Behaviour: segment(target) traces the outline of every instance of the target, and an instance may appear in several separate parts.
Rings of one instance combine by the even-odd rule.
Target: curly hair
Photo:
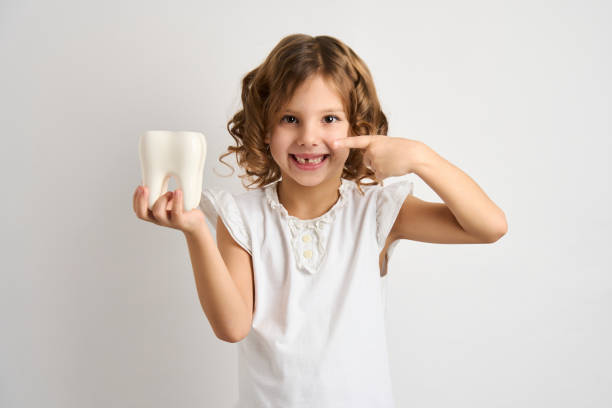
[[[371,74],[366,65],[352,49],[338,39],[328,36],[311,36],[303,34],[293,34],[285,37],[277,44],[261,65],[246,74],[242,80],[242,89],[241,96],[243,109],[234,114],[227,124],[227,129],[234,139],[237,146],[228,146],[227,151],[219,157],[219,161],[232,169],[232,175],[235,169],[221,159],[235,152],[238,164],[246,172],[238,177],[242,179],[246,178],[251,182],[247,186],[242,183],[248,190],[255,183],[257,189],[281,178],[280,168],[273,159],[263,138],[272,130],[275,118],[303,81],[315,74],[322,74],[334,87],[340,96],[350,125],[350,135],[387,135],[388,127],[387,118],[381,109]],[[358,189],[363,195],[362,185],[375,185],[379,184],[374,177],[374,173],[363,164],[363,153],[361,149],[351,149],[343,169],[341,177],[350,180],[356,180]],[[373,181],[369,183],[361,182],[365,177]]]

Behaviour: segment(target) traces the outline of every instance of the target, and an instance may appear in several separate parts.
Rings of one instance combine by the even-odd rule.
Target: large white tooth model
[[[174,176],[179,188],[183,191],[184,210],[188,212],[199,205],[202,189],[203,172],[207,148],[205,136],[201,133],[188,131],[171,131],[155,130],[146,132],[139,138],[139,153],[141,165],[143,184],[149,188],[148,208],[151,209],[156,200],[167,191],[169,179]]]

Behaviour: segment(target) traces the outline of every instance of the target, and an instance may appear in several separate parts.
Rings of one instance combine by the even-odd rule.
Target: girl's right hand
[[[183,231],[185,233],[191,233],[200,229],[205,222],[205,216],[199,208],[195,208],[185,213],[183,207],[183,195],[180,188],[173,192],[169,191],[157,199],[150,211],[148,208],[148,188],[145,186],[139,186],[134,193],[133,202],[133,208],[138,218],[159,225]]]

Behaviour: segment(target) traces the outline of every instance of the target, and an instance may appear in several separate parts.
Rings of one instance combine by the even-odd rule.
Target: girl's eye
[[[281,121],[283,121],[287,118],[290,118],[295,119],[295,117],[294,116],[286,115],[282,117]],[[294,123],[292,122],[287,122],[290,123]]]
[[[291,121],[286,122],[289,123],[296,123],[293,121],[297,120],[294,116],[290,115],[286,115],[282,117],[281,121],[285,121],[285,119],[290,119]],[[325,116],[325,119],[332,118],[332,121],[324,121],[327,123],[334,123],[333,119],[335,119],[336,122],[340,120],[338,116],[334,115],[329,115]]]

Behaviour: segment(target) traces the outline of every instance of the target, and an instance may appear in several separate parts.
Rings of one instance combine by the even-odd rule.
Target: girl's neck
[[[342,180],[338,177],[327,180],[316,186],[303,186],[289,178],[283,178],[278,184],[277,189],[279,201],[290,215],[304,220],[316,218],[324,214],[332,208],[339,198],[339,188]]]

